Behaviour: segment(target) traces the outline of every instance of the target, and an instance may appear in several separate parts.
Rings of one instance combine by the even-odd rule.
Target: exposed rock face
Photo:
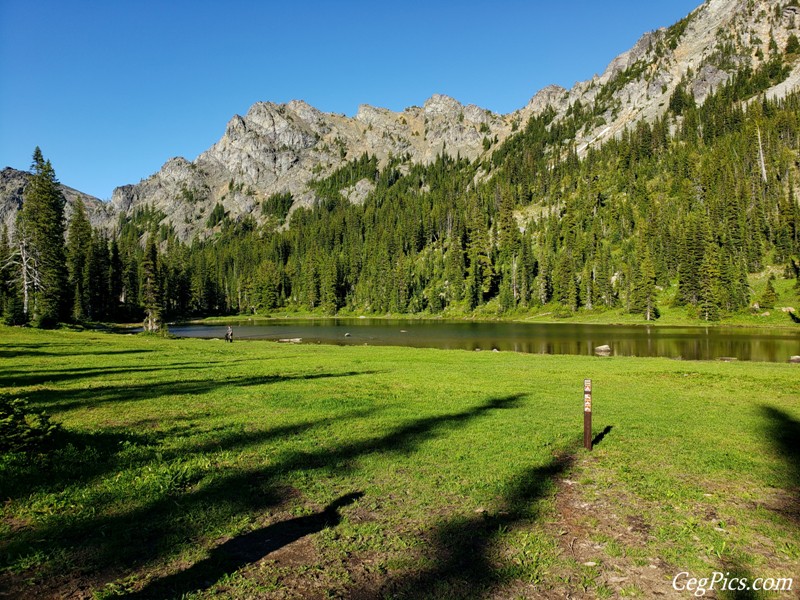
[[[4,223],[9,232],[13,231],[18,210],[22,207],[24,191],[30,178],[30,173],[7,167],[0,171],[0,229]],[[98,199],[82,193],[67,186],[61,185],[61,190],[66,200],[65,214],[68,220],[72,212],[73,205],[78,198],[82,199],[89,219],[93,226],[98,227],[104,226],[109,223],[111,212],[110,207]]]
[[[363,204],[367,197],[376,187],[374,183],[366,179],[361,179],[354,185],[341,190],[341,194],[353,204]]]
[[[777,6],[774,0],[709,0],[676,25],[644,34],[632,48],[614,59],[602,74],[575,84],[571,90],[549,85],[537,93],[524,108],[507,115],[501,115],[436,94],[421,107],[411,107],[399,112],[362,105],[354,118],[322,112],[299,100],[280,105],[268,102],[254,104],[245,116],[233,116],[219,141],[192,162],[179,158],[171,159],[155,174],[137,184],[115,189],[108,211],[96,210],[94,219],[115,219],[118,213],[127,214],[147,204],[163,212],[183,240],[204,232],[207,217],[218,202],[234,220],[250,215],[260,221],[259,203],[273,194],[291,192],[295,200],[294,209],[312,204],[316,199],[308,184],[312,179],[324,177],[343,164],[366,153],[376,156],[382,166],[392,157],[402,157],[413,163],[429,163],[442,153],[473,159],[490,154],[498,145],[533,116],[552,109],[556,123],[576,104],[591,109],[593,117],[573,140],[578,154],[621,133],[641,119],[654,120],[666,112],[671,95],[682,81],[699,103],[744,65],[755,69],[770,56],[770,40],[783,49],[790,34],[800,25],[800,11]],[[800,81],[800,66],[796,66],[790,78],[767,93],[778,98],[796,89]],[[7,218],[19,193],[0,188],[0,217]],[[371,190],[365,181],[342,193],[353,202],[363,202]]]
[[[17,212],[21,208],[24,189],[28,179],[29,174],[8,167],[0,171],[0,195],[4,200],[0,206],[0,223],[6,224],[10,231],[13,227]]]
[[[354,118],[321,112],[299,100],[284,105],[257,103],[243,116],[236,115],[229,122],[221,139],[192,163],[178,157],[168,161],[159,172],[138,184],[116,188],[111,199],[115,211],[126,213],[148,203],[166,214],[180,237],[186,239],[203,228],[207,215],[218,201],[233,218],[250,214],[260,218],[259,203],[274,193],[292,192],[297,205],[308,205],[315,200],[307,185],[312,179],[323,177],[346,162],[367,153],[376,156],[382,165],[392,157],[407,156],[411,162],[431,162],[442,152],[474,159],[484,152],[484,138],[506,138],[511,129],[510,120],[475,106],[464,106],[448,96],[434,95],[422,108],[412,107],[398,113],[385,109],[362,105]],[[354,202],[362,202],[369,191],[364,181],[345,194]]]
[[[603,74],[577,84],[568,92],[554,86],[542,89],[518,114],[523,124],[532,115],[539,114],[549,106],[555,110],[558,121],[575,102],[603,110],[601,117],[591,126],[579,132],[575,140],[578,153],[583,154],[590,146],[619,135],[627,128],[641,119],[651,121],[663,115],[676,88],[683,80],[699,104],[739,69],[746,66],[756,69],[770,57],[769,43],[771,34],[779,48],[784,48],[789,36],[800,22],[793,12],[777,11],[775,0],[709,0],[680,22],[669,28],[664,28],[644,34],[634,47],[613,59]],[[773,97],[781,97],[795,89],[800,81],[800,65],[788,80],[767,93]]]

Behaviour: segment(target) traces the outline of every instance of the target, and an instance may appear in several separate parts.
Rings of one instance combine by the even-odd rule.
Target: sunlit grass
[[[200,583],[176,579],[175,593],[273,594],[369,588],[399,596],[434,582],[437,595],[460,597],[465,589],[567,590],[602,597],[639,594],[636,579],[611,584],[612,561],[649,564],[656,556],[672,568],[697,570],[701,576],[732,562],[756,568],[755,575],[782,575],[764,569],[800,567],[792,509],[797,509],[798,463],[775,430],[796,427],[800,416],[800,385],[795,364],[685,362],[655,359],[552,356],[368,347],[289,346],[266,342],[236,343],[0,328],[1,386],[48,413],[66,429],[60,447],[47,456],[7,455],[0,458],[0,511],[0,580],[32,593],[58,593],[75,573],[104,596],[142,588],[163,596],[165,578],[202,562],[219,545],[295,518],[317,514],[334,500],[358,491],[364,496],[341,509],[341,522],[303,538],[303,561],[281,562],[280,552],[249,559],[223,577],[212,569]],[[594,379],[595,433],[610,425],[612,429],[590,455],[578,447],[582,436],[582,379]],[[559,530],[577,524],[593,530],[597,566],[588,567],[572,557]],[[569,477],[587,512],[583,520],[567,523],[557,507],[557,481]],[[642,524],[640,537],[620,536],[602,511]]]

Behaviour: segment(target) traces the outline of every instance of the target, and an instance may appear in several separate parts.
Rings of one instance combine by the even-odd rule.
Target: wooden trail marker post
[[[592,379],[584,379],[584,448],[591,451],[592,449]]]

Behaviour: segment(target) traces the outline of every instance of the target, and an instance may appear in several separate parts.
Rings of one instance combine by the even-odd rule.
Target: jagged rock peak
[[[323,117],[323,113],[321,111],[302,100],[292,100],[285,106],[290,110],[300,117],[300,118],[309,123],[314,123]]]
[[[226,127],[225,135],[229,137],[247,133],[247,127],[245,119],[241,116],[237,114],[232,117],[228,123]]]
[[[569,92],[564,88],[555,84],[551,84],[541,89],[531,98],[526,107],[537,113],[542,111],[547,105],[555,104],[565,96]]]
[[[648,32],[642,35],[632,48],[620,54],[611,61],[604,72],[599,78],[599,83],[604,84],[620,73],[632,66],[641,59],[646,57],[653,45],[664,29]]]
[[[375,107],[365,104],[360,104],[354,120],[368,124],[374,124],[385,121],[388,118],[394,118],[397,114],[387,108]]]
[[[192,163],[173,158],[156,175],[135,186],[127,186],[115,191],[114,200],[120,211],[128,211],[142,203],[150,203],[163,211],[184,240],[202,231],[208,213],[216,203],[221,203],[232,218],[260,217],[259,203],[274,193],[292,192],[296,205],[313,206],[315,198],[312,180],[323,178],[347,162],[366,153],[376,157],[380,164],[401,156],[414,163],[429,163],[444,151],[474,160],[491,153],[531,117],[552,108],[555,123],[567,117],[571,108],[582,112],[587,121],[572,140],[579,155],[634,126],[639,120],[652,121],[663,116],[678,85],[685,85],[699,103],[742,67],[757,68],[770,56],[769,41],[783,49],[790,34],[798,29],[800,18],[785,0],[782,5],[773,0],[709,0],[675,25],[646,33],[628,50],[610,61],[603,73],[568,89],[552,84],[537,92],[525,107],[509,115],[498,115],[474,105],[466,105],[444,94],[434,94],[421,107],[413,106],[399,112],[362,103],[354,118],[321,111],[298,99],[284,104],[261,102],[253,104],[244,116],[235,115],[229,122],[221,139]],[[800,84],[800,64],[795,64],[792,74],[771,93],[786,95]],[[362,181],[343,194],[353,202],[362,202],[369,189]]]
[[[424,113],[428,116],[456,116],[464,109],[461,103],[449,96],[440,94],[434,94],[425,102],[423,107]]]

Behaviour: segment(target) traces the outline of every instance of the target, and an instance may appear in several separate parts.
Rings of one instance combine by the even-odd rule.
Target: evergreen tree
[[[774,287],[775,275],[771,274],[767,281],[765,290],[759,299],[759,306],[762,308],[774,308],[778,300],[778,295]]]
[[[588,310],[592,310],[594,307],[594,283],[594,266],[591,261],[587,261],[584,266],[583,270],[580,277],[579,292],[579,303]]]
[[[147,242],[142,263],[142,304],[145,312],[144,327],[145,332],[156,332],[162,329],[163,325],[162,318],[162,306],[161,283],[157,249],[152,235]]]
[[[526,308],[530,306],[532,297],[534,292],[534,283],[537,273],[537,266],[531,245],[531,239],[526,235],[521,242],[521,247],[519,259],[519,273],[518,277],[519,283],[519,304]]]
[[[2,234],[0,234],[0,318],[5,325],[21,325],[25,323],[25,316],[20,285],[21,278],[19,275],[20,265],[8,235],[7,227],[3,225]]]
[[[501,314],[513,310],[516,306],[516,302],[513,290],[513,273],[505,272],[500,284],[500,289],[498,299],[498,310]]]
[[[481,304],[483,299],[482,288],[482,280],[483,280],[480,263],[476,254],[470,255],[470,263],[467,272],[467,277],[464,285],[465,291],[466,306],[468,310],[473,310]]]
[[[595,275],[594,294],[595,292],[596,303],[606,307],[613,307],[615,302],[613,287],[611,281],[611,275],[610,258],[607,251],[604,250],[600,252],[600,256]]]
[[[90,238],[89,250],[84,267],[84,279],[83,284],[84,294],[87,300],[86,316],[95,321],[107,319],[110,312],[110,284],[109,280],[110,270],[110,261],[108,241],[104,233],[95,231]]]
[[[32,174],[24,192],[20,221],[17,231],[24,268],[23,279],[27,301],[25,307],[34,324],[40,327],[51,327],[68,316],[70,298],[66,295],[68,276],[64,246],[64,199],[50,161],[43,158],[41,151],[37,146],[33,155]]]
[[[656,285],[656,277],[655,270],[650,252],[645,247],[632,292],[630,312],[644,315],[645,320],[649,321],[658,318],[659,312],[656,305],[656,298],[657,294]]]
[[[471,308],[475,308],[490,296],[494,288],[495,280],[495,272],[491,257],[491,246],[486,223],[480,215],[476,206],[471,208],[468,251],[469,264],[466,287],[468,304]]]
[[[796,34],[792,33],[788,37],[785,50],[786,54],[793,54],[800,53],[800,42],[797,37]]]
[[[444,286],[448,302],[459,302],[463,299],[465,292],[464,288],[465,268],[464,253],[459,239],[451,238],[447,251],[445,253]]]
[[[319,255],[322,253],[318,251],[307,258],[303,267],[303,276],[301,286],[303,297],[307,309],[312,310],[320,304],[320,280]]]
[[[578,306],[578,289],[576,280],[571,252],[567,251],[562,251],[557,258],[553,273],[553,297],[563,306],[568,308],[573,311],[577,310]]]
[[[268,260],[260,264],[256,274],[254,293],[256,297],[255,304],[260,312],[267,313],[278,306],[279,298],[278,292],[279,288],[279,272],[277,266],[274,262]]]
[[[88,257],[91,250],[92,229],[86,214],[82,199],[78,199],[73,206],[73,212],[69,225],[67,235],[67,262],[70,296],[73,300],[72,317],[77,321],[83,321],[88,317],[89,296],[85,288],[85,283],[91,280],[85,272]]]
[[[338,272],[335,258],[330,256],[323,266],[320,275],[320,284],[319,282],[321,306],[324,312],[329,315],[335,315],[339,307],[337,294],[338,278]]]
[[[13,266],[13,257],[7,228],[4,223],[0,235],[0,317],[5,314],[5,308],[10,299],[10,285],[12,280]]]
[[[682,304],[698,305],[701,294],[701,273],[703,264],[709,250],[716,255],[716,251],[709,243],[708,223],[705,216],[693,213],[688,216],[684,225],[684,233],[679,268],[679,286],[677,300]],[[718,264],[715,268],[718,270]]]
[[[109,254],[109,310],[111,319],[118,319],[122,317],[121,312],[121,304],[123,296],[123,275],[124,269],[117,239],[113,238],[110,243]]]
[[[553,298],[552,269],[552,257],[549,253],[545,255],[541,264],[541,269],[536,280],[536,300],[542,305],[549,303]]]
[[[700,318],[707,321],[717,321],[720,315],[721,277],[717,245],[711,243],[707,243],[705,255],[700,268],[699,277],[699,286],[697,304]]]
[[[133,316],[139,314],[139,266],[141,249],[138,247],[138,239],[135,247],[128,246],[123,255],[121,251],[122,262],[121,293],[120,299],[121,305],[121,311],[127,319],[138,318]]]

